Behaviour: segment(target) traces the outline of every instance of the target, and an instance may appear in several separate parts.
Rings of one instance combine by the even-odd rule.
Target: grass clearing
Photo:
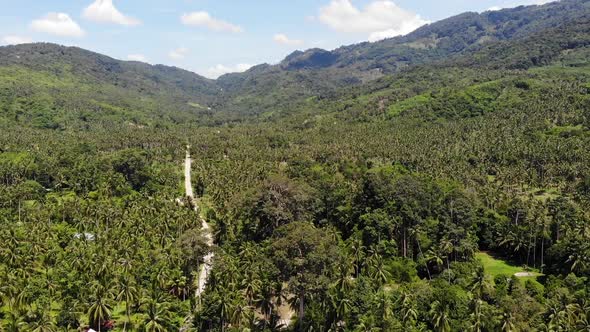
[[[533,269],[527,270],[523,267],[516,266],[511,264],[505,260],[493,256],[488,253],[484,252],[480,252],[475,255],[478,260],[483,264],[485,272],[490,275],[494,278],[499,275],[504,275],[513,276],[517,273],[524,272],[529,272],[533,274],[533,276],[521,277],[516,277],[522,280],[531,279],[535,279],[542,274],[537,271]]]
[[[192,107],[200,109],[206,109],[208,108],[198,103],[194,102],[188,102],[187,104]]]

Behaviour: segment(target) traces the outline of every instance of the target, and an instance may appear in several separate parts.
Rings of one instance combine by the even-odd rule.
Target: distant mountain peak
[[[334,65],[340,56],[333,52],[318,48],[314,48],[303,52],[301,51],[295,51],[281,62],[281,67],[287,70],[310,69],[324,68]]]

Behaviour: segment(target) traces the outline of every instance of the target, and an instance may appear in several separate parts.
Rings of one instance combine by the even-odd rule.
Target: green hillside
[[[278,65],[259,65],[246,72],[210,80],[181,69],[118,60],[81,49],[50,44],[30,44],[0,47],[0,331],[76,331],[86,327],[104,331],[411,331],[587,331],[590,320],[590,34],[590,0],[565,0],[553,3],[481,13],[467,13],[425,26],[406,36],[342,47],[332,51],[316,49],[293,53]],[[185,197],[185,166],[192,177],[191,187],[196,197]],[[520,278],[514,273],[532,271],[533,275]],[[208,272],[203,293],[203,271]]]

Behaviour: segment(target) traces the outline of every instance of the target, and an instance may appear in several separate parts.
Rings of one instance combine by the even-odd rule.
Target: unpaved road
[[[187,146],[185,161],[185,193],[186,197],[194,200],[194,195],[191,180],[191,167],[192,161],[188,147]]]
[[[186,197],[193,202],[196,211],[198,211],[198,207],[195,200],[193,190],[191,178],[191,169],[192,161],[189,149],[187,145],[185,164],[185,189]],[[203,259],[204,262],[200,268],[198,289],[196,291],[196,296],[199,297],[205,289],[207,279],[211,269],[211,265],[214,254],[210,251]],[[200,218],[201,224],[201,228],[209,246],[213,246],[213,236],[210,228],[208,224],[204,219]]]
[[[214,255],[211,251],[203,258],[204,263],[201,266],[199,274],[199,281],[198,288],[195,295],[198,297],[204,292],[208,276],[211,270],[211,265]],[[193,202],[195,210],[199,210],[194,197],[191,178],[191,169],[192,161],[189,149],[187,145],[185,164],[185,189],[186,197]],[[284,303],[279,309],[280,321],[278,322],[286,327],[289,326],[294,313],[289,307],[287,303]],[[202,224],[201,229],[207,240],[207,245],[212,246],[213,244],[213,236],[209,225],[204,219],[200,218]],[[186,331],[186,328],[181,328],[181,331]]]

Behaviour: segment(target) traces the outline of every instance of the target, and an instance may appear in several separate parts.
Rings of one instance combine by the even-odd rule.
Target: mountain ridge
[[[46,43],[39,43],[0,47],[0,69],[9,79],[2,85],[4,112],[17,121],[31,120],[30,116],[22,118],[19,114],[30,112],[21,105],[28,90],[42,103],[47,104],[49,109],[39,108],[38,112],[51,114],[49,127],[56,127],[55,123],[73,122],[88,118],[81,109],[93,110],[99,118],[111,119],[121,117],[133,123],[148,125],[163,122],[206,123],[216,125],[290,113],[306,105],[311,100],[335,99],[347,89],[368,86],[379,86],[378,79],[396,77],[410,69],[422,66],[478,66],[484,63],[496,63],[496,69],[507,68],[508,63],[513,63],[514,69],[550,63],[560,52],[573,46],[584,48],[588,41],[583,30],[567,24],[576,22],[585,27],[590,19],[590,0],[564,0],[540,6],[525,6],[481,13],[467,12],[422,27],[409,34],[379,41],[342,46],[332,51],[314,48],[303,51],[294,51],[277,64],[260,64],[242,73],[230,73],[213,80],[180,68],[162,65],[153,65],[135,61],[125,61],[76,47],[69,47]],[[505,52],[503,62],[491,61],[490,57],[498,57]],[[27,79],[32,75],[43,76],[36,81]],[[68,90],[59,85],[69,80]]]

